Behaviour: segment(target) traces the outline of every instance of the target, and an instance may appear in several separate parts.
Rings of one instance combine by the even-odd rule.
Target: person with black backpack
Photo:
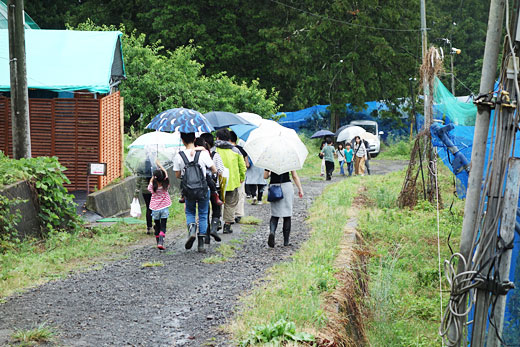
[[[206,172],[209,168],[214,175],[218,172],[208,152],[196,150],[192,158],[191,153],[195,148],[195,133],[181,133],[181,139],[186,148],[185,150],[179,152],[175,158],[173,169],[177,178],[181,178],[181,191],[185,198],[185,209],[188,232],[188,239],[185,244],[185,249],[191,249],[196,238],[198,241],[198,252],[204,252],[204,243],[208,227],[208,218],[210,194],[206,178]],[[198,209],[198,232],[197,234],[196,213]]]

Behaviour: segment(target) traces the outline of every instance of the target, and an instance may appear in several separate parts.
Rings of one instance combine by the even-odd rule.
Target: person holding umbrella
[[[181,138],[186,148],[175,157],[173,169],[177,178],[182,178],[181,187],[185,181],[189,181],[193,182],[192,177],[186,177],[191,176],[193,165],[190,165],[191,162],[196,162],[200,168],[201,174],[199,178],[201,187],[205,189],[201,197],[194,197],[194,192],[184,191],[185,201],[185,210],[188,233],[188,239],[185,245],[186,250],[191,248],[197,236],[198,242],[198,252],[204,252],[204,244],[208,226],[208,219],[210,192],[207,185],[206,178],[206,172],[209,168],[213,174],[217,174],[217,170],[212,159],[207,151],[197,151],[193,158],[190,153],[195,149],[194,140],[195,142],[195,133],[181,133]],[[197,234],[196,213],[198,209],[198,213],[199,229]]]
[[[219,129],[216,133],[217,140],[215,144],[217,153],[220,155],[225,167],[229,170],[229,176],[226,187],[223,219],[224,219],[223,233],[232,233],[231,224],[235,222],[235,212],[239,199],[239,189],[245,178],[246,166],[243,157],[237,150],[230,142],[230,132],[226,129]]]
[[[326,180],[331,180],[333,171],[334,171],[334,159],[335,149],[333,145],[332,144],[332,140],[329,136],[329,138],[326,138],[326,143],[321,152],[322,155],[325,162],[326,172]]]
[[[364,176],[365,166],[365,161],[367,158],[367,150],[364,143],[363,142],[360,137],[361,136],[355,136],[354,141],[354,164],[355,174],[358,175]]]
[[[298,189],[298,194],[301,199],[304,194],[299,177],[296,172],[296,171],[286,172],[280,175],[277,174],[268,170],[264,170],[264,179],[270,178],[270,185],[280,185],[283,195],[281,199],[270,203],[271,210],[270,227],[270,232],[268,238],[268,246],[273,248],[275,244],[275,235],[279,219],[283,217],[283,222],[282,231],[284,239],[284,246],[288,246],[290,245],[289,241],[291,228],[291,220],[293,207],[294,193],[294,189],[289,175],[291,175]]]

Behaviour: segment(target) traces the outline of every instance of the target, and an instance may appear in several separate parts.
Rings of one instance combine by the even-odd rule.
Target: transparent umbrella
[[[129,151],[125,159],[125,164],[135,175],[147,177],[151,177],[153,172],[156,168],[155,162],[157,158],[166,169],[173,167],[173,161],[177,153],[184,147],[180,138],[180,133],[151,132],[143,135],[138,138],[128,147]]]

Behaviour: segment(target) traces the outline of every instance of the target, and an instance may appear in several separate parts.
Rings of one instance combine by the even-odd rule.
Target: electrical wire
[[[272,2],[280,5],[315,17],[333,22],[361,28],[371,29],[376,30],[394,32],[420,32],[424,29],[403,29],[385,28],[370,26],[359,24],[349,22],[333,18],[304,10],[282,2],[275,0],[269,0]],[[428,28],[425,29],[428,30]]]

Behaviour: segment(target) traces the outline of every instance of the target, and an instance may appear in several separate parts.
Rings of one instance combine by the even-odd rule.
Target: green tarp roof
[[[0,0],[0,29],[6,29],[8,28],[8,24],[7,20],[8,14],[6,2],[6,0]],[[25,28],[28,29],[39,29],[39,27],[34,21],[28,14],[24,12],[25,16]]]
[[[122,79],[125,75],[121,43],[122,32],[116,31],[85,31],[63,30],[25,30],[27,66],[27,80],[29,88],[58,91],[68,91],[87,90],[91,92],[109,93],[111,84]],[[8,31],[3,28],[0,32],[0,91],[10,91],[8,35]]]

